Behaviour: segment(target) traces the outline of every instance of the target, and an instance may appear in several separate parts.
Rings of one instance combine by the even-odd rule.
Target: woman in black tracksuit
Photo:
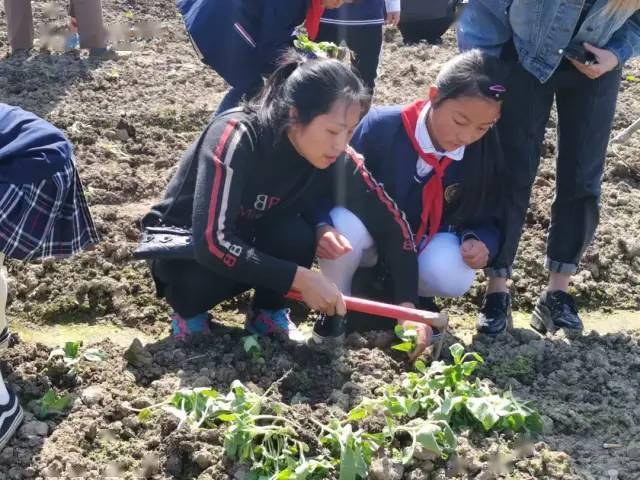
[[[320,273],[310,270],[315,250],[315,236],[308,220],[301,218],[324,192],[333,191],[338,202],[357,212],[381,246],[395,281],[395,301],[408,306],[415,305],[417,293],[417,265],[415,249],[408,225],[400,211],[364,167],[362,159],[347,144],[368,99],[363,83],[343,64],[335,60],[308,60],[291,53],[289,59],[275,72],[257,103],[230,110],[212,120],[201,136],[186,153],[162,200],[145,218],[144,225],[162,224],[191,228],[196,259],[182,260],[159,259],[152,262],[152,271],[160,297],[165,297],[173,309],[173,329],[175,338],[183,339],[195,333],[208,333],[207,311],[220,302],[252,288],[256,290],[252,308],[247,316],[246,329],[257,334],[279,333],[297,342],[303,340],[284,306],[283,296],[290,288],[300,292],[307,305],[329,315],[345,313],[344,302],[338,288]]]

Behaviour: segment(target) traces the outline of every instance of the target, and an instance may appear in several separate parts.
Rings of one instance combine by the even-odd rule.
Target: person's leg
[[[8,347],[9,340],[8,323],[6,317],[6,306],[8,294],[8,285],[6,268],[4,266],[5,255],[0,252],[0,351]]]
[[[382,46],[382,37],[383,39],[382,25],[370,25],[349,28],[347,36],[347,45],[355,54],[354,66],[371,93],[373,94],[375,85]]]
[[[334,226],[351,244],[352,250],[336,260],[319,259],[321,270],[326,277],[333,281],[343,294],[350,295],[352,290],[352,281],[357,270],[362,267],[374,267],[378,261],[377,251],[372,237],[361,220],[349,210],[343,207],[335,207],[330,213]],[[335,316],[331,317],[322,315],[314,325],[313,338],[317,343],[327,342],[331,343],[340,342],[347,331],[360,331],[388,327],[377,321],[372,322],[370,316],[350,315],[346,322],[343,318]]]
[[[460,250],[460,241],[457,235],[453,233],[437,233],[419,256],[419,279],[418,292],[420,297],[458,297],[464,295],[469,289],[475,278],[475,271],[464,262]]]
[[[21,50],[27,50],[33,48],[33,39],[34,35],[32,11],[30,0],[4,0],[6,18],[9,44],[14,52]]]
[[[217,274],[193,260],[156,260],[151,263],[152,275],[160,293],[167,301],[173,311],[171,315],[173,335],[177,340],[185,340],[193,334],[209,334],[208,310],[224,300],[231,298],[249,289],[251,287],[239,284],[223,276]]]
[[[605,157],[614,116],[620,83],[620,70],[614,70],[592,81],[575,70],[567,70],[563,75],[557,93],[558,123],[558,154],[556,168],[556,189],[552,209],[547,245],[547,256],[546,265],[550,272],[550,282],[546,293],[542,295],[536,306],[531,324],[540,331],[554,331],[559,328],[570,330],[582,330],[582,324],[572,299],[567,293],[571,277],[577,270],[580,259],[593,238],[599,219],[599,202]],[[588,123],[582,119],[598,119]]]
[[[320,23],[318,34],[315,41],[318,42],[331,42],[339,45],[343,41],[347,42],[347,34],[346,27],[332,24],[324,23]]]
[[[274,257],[290,261],[299,266],[311,268],[315,254],[315,235],[312,227],[300,215],[290,215],[280,218],[269,219],[255,231],[255,245],[257,249]],[[285,309],[285,292],[271,290],[263,287],[256,288],[252,306],[247,316],[246,327],[251,333],[264,334],[276,333],[296,342],[303,342],[305,337],[291,320],[289,309]]]
[[[0,407],[1,405],[5,405],[8,403],[9,399],[9,393],[6,385],[3,380],[1,371],[0,374]]]
[[[343,294],[351,296],[352,281],[357,269],[361,267],[372,267],[378,262],[377,254],[373,239],[363,223],[355,214],[343,207],[336,207],[329,213],[335,228],[346,238],[352,246],[352,250],[335,260],[323,259],[318,260],[322,273],[328,278],[333,281]]]
[[[510,315],[511,298],[508,292],[506,281],[510,274],[517,251],[525,220],[532,186],[538,169],[541,147],[554,96],[552,80],[543,85],[520,65],[516,63],[508,87],[508,96],[503,104],[501,118],[497,126],[507,167],[505,186],[505,198],[506,206],[503,221],[502,243],[499,252],[485,272],[489,280],[484,301],[478,316],[477,331],[490,335],[495,335],[504,331],[511,320]]]
[[[4,382],[1,372],[0,373],[0,453],[13,436],[15,432],[22,422],[23,418],[23,410],[15,393],[8,389]]]
[[[80,47],[87,49],[102,49],[106,48],[108,39],[108,33],[105,27],[103,18],[101,0],[73,0],[73,7],[78,26],[78,32],[80,40]]]
[[[248,81],[242,85],[232,86],[228,92],[226,93],[215,114],[215,116],[225,111],[236,107],[243,101],[249,100],[258,94],[264,85],[262,78],[259,78]]]

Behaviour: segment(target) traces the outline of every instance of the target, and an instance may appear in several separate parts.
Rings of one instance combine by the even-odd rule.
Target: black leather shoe
[[[330,316],[322,314],[315,323],[312,332],[312,340],[317,344],[340,344],[344,341],[346,329],[346,321],[345,317],[334,315],[335,316]]]
[[[511,297],[509,293],[501,292],[487,294],[485,297],[477,318],[477,332],[490,336],[496,336],[512,328],[513,323],[511,311]]]
[[[579,316],[573,299],[570,294],[562,291],[546,291],[539,298],[533,312],[530,324],[532,328],[545,335],[548,332],[552,334],[561,329],[569,334],[582,332],[583,328],[583,324]]]

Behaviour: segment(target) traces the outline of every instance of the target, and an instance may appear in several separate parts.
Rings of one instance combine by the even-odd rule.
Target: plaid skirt
[[[99,241],[99,237],[89,211],[79,177],[72,159],[63,170],[46,179],[34,184],[14,184],[0,183],[0,251],[10,258],[21,260],[43,259],[48,257],[61,258],[70,256]]]

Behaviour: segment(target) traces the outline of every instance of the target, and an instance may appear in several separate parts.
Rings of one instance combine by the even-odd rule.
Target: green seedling
[[[52,374],[58,374],[66,372],[71,374],[75,374],[78,363],[84,360],[91,362],[98,362],[106,360],[108,356],[105,352],[98,348],[93,347],[88,349],[81,355],[80,350],[82,346],[82,341],[72,341],[66,342],[63,347],[51,351],[47,363],[47,370]]]
[[[313,480],[332,476],[342,480],[355,480],[367,477],[373,457],[380,453],[401,459],[404,464],[412,463],[418,446],[445,459],[457,448],[455,430],[473,428],[481,432],[508,431],[533,433],[541,431],[542,425],[539,414],[528,405],[515,399],[511,393],[498,394],[477,379],[470,380],[476,369],[484,360],[476,353],[465,353],[462,345],[456,344],[449,348],[454,363],[434,362],[428,367],[422,362],[415,362],[416,371],[403,374],[400,384],[388,387],[377,397],[364,399],[342,419],[332,418],[327,425],[309,416],[316,427],[315,431],[296,422],[289,406],[270,399],[270,392],[277,383],[260,396],[235,380],[226,396],[212,389],[201,388],[177,391],[164,403],[140,411],[139,418],[147,421],[155,408],[161,407],[181,419],[178,427],[213,428],[225,425],[224,446],[226,455],[231,459],[251,465],[250,480]],[[360,427],[366,419],[381,416],[385,419],[385,426],[381,432],[372,433]],[[246,337],[245,349],[249,354],[255,345]],[[312,456],[310,445],[314,447]]]
[[[265,363],[261,346],[259,342],[259,336],[254,334],[255,335],[251,335],[243,337],[243,346],[244,350],[252,361],[259,363]]]
[[[72,398],[70,394],[66,393],[62,395],[58,395],[53,389],[49,389],[41,398],[36,400],[29,405],[31,409],[37,417],[42,419],[53,416],[62,414],[71,406]]]
[[[300,51],[321,57],[333,58],[337,58],[340,51],[340,47],[334,43],[330,42],[315,42],[309,39],[307,35],[302,33],[298,33],[297,37],[294,41],[294,46]]]
[[[403,342],[392,346],[392,349],[408,353],[410,353],[414,351],[416,347],[418,336],[418,332],[416,327],[412,326],[408,327],[404,327],[400,325],[396,325],[394,328],[395,335]]]

